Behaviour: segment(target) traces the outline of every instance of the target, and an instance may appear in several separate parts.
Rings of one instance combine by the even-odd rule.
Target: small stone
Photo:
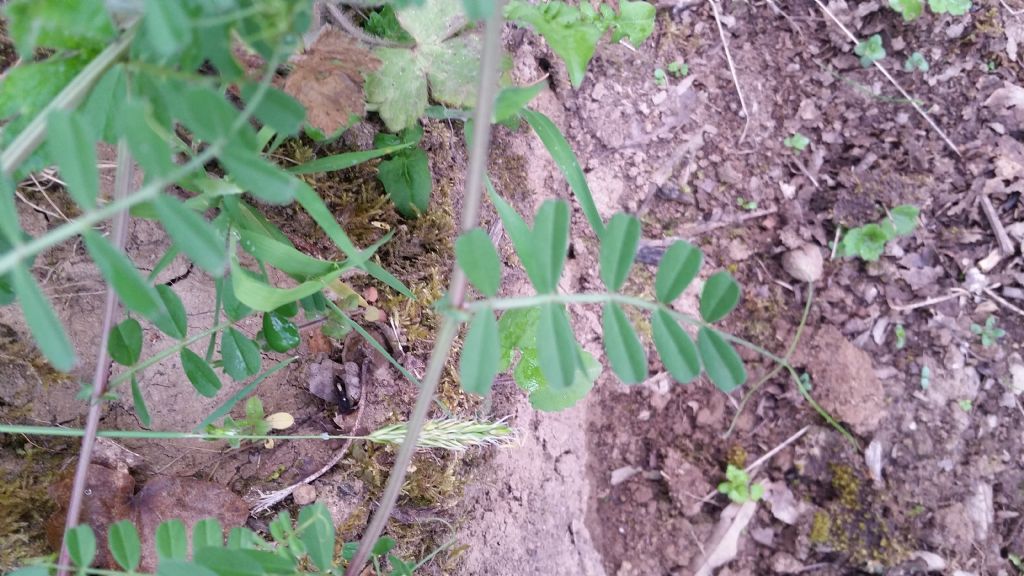
[[[303,506],[310,504],[316,501],[317,497],[316,489],[312,486],[307,484],[304,484],[295,489],[292,495],[296,505]]]
[[[639,469],[632,466],[623,466],[611,472],[610,483],[613,487],[623,483],[642,470]]]
[[[1009,389],[1013,394],[1018,396],[1024,393],[1024,363],[1019,362],[1019,357],[1017,362],[1011,364],[1009,369],[1010,375]]]
[[[652,98],[652,104],[656,106],[660,105],[666,101],[668,97],[668,93],[663,90],[655,94]]]
[[[798,574],[804,570],[804,565],[791,555],[785,552],[779,552],[772,556],[770,562],[772,571],[777,574]]]
[[[804,282],[814,282],[822,277],[823,269],[823,258],[819,249],[812,244],[807,243],[784,254],[782,260],[783,269],[797,280]]]
[[[942,571],[946,569],[946,562],[942,557],[934,553],[926,551],[915,551],[909,556],[913,559],[917,559],[924,562],[928,571],[933,572]]]

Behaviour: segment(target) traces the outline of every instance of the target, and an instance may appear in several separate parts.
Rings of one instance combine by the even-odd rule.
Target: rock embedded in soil
[[[316,501],[317,495],[316,489],[312,486],[307,484],[304,484],[295,489],[292,495],[294,501],[296,505],[303,506],[311,504]]]
[[[877,430],[887,411],[883,385],[875,373],[870,356],[847,340],[839,330],[832,326],[822,326],[816,333],[802,341],[795,359],[796,365],[804,365],[811,377],[813,387],[811,393],[815,400],[836,419],[849,425],[858,435],[869,436]]]
[[[797,248],[786,252],[782,258],[782,265],[785,271],[798,280],[804,282],[814,282],[821,278],[823,273],[823,257],[819,248],[813,244],[805,243]]]

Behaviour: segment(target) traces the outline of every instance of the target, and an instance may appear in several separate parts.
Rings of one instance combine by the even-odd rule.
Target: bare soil
[[[722,4],[722,22],[749,116],[744,119],[710,4],[659,8],[654,36],[637,51],[620,44],[600,47],[581,89],[570,89],[564,67],[538,36],[511,29],[506,38],[517,82],[549,76],[550,87],[534,104],[568,134],[603,216],[622,210],[641,216],[647,245],[682,236],[704,248],[707,270],[729,268],[741,282],[745,296],[725,328],[779,355],[797,334],[807,292],[780,265],[782,253],[810,242],[826,260],[793,362],[810,379],[810,394],[852,433],[856,447],[817,413],[785,374],[725,396],[703,380],[685,386],[671,382],[655,358],[648,382],[628,388],[606,373],[586,400],[562,414],[537,413],[513,383],[500,380],[489,405],[462,397],[450,370],[440,396],[457,414],[507,418],[520,437],[514,447],[419,456],[389,531],[409,558],[424,557],[454,535],[455,542],[422,568],[428,574],[692,574],[728,501],[714,493],[728,463],[747,465],[807,427],[807,431],[751,474],[770,489],[738,543],[738,555],[718,574],[924,574],[929,552],[937,573],[1014,574],[1008,555],[1024,555],[1024,408],[1022,219],[1024,179],[1023,17],[999,1],[980,2],[964,17],[926,15],[909,25],[880,1],[827,5],[859,38],[881,33],[889,55],[883,62],[960,149],[958,157],[877,70],[861,68],[848,40],[814,2]],[[459,129],[444,122],[428,122],[425,142],[436,179],[435,218],[427,223],[402,222],[390,209],[370,170],[355,169],[315,182],[343,223],[361,231],[364,245],[389,225],[398,232],[383,262],[422,295],[422,306],[411,308],[381,289],[381,306],[397,326],[411,364],[424,361],[436,321],[429,309],[450,269],[451,233],[465,162]],[[79,350],[80,366],[69,378],[55,374],[31,354],[24,325],[12,308],[0,309],[0,419],[78,427],[86,409],[76,395],[91,375],[104,286],[77,243],[41,255],[34,266]],[[227,451],[207,442],[128,442],[146,463],[133,473],[142,481],[161,475],[210,479],[243,496],[286,486],[321,466],[339,445],[297,442]],[[498,128],[491,165],[497,188],[525,214],[550,197],[572,198],[563,180],[533,134]],[[348,539],[358,536],[383,486],[394,451],[357,443],[350,457],[313,485]],[[266,411],[293,413],[298,434],[349,429],[357,422],[308,392],[309,369],[329,352],[306,340],[297,361],[259,386]],[[189,430],[244,384],[227,384],[215,400],[198,397],[171,360],[146,371],[141,384],[157,430]],[[870,223],[901,202],[921,207],[921,224],[912,236],[892,243],[878,263],[829,258],[838,228]],[[44,490],[47,479],[74,462],[69,443],[11,438],[0,444],[0,477]],[[375,363],[358,431],[407,418],[416,390],[390,368]],[[598,290],[597,243],[576,209],[570,262],[560,287],[568,291]],[[214,296],[211,280],[195,269],[174,285],[190,312],[190,332],[212,323]],[[155,225],[134,219],[127,252],[142,269],[153,266],[169,242]],[[325,258],[332,250],[298,212],[270,212],[301,249]],[[572,310],[577,335],[588,351],[602,357],[598,310]],[[138,429],[129,391],[118,390],[120,399],[104,407],[103,428]],[[987,194],[1015,244],[1013,254],[999,255],[992,226],[978,204]],[[1008,335],[986,348],[970,328],[993,314]],[[503,245],[509,295],[529,290],[508,245]],[[60,222],[21,203],[22,222],[35,235]],[[678,59],[689,65],[689,75],[657,86],[653,72]],[[635,271],[626,289],[650,296],[655,268],[648,264]],[[40,535],[25,518],[0,536],[21,544]],[[928,73],[903,73],[902,61],[917,50],[932,64]],[[743,352],[753,383],[774,367],[756,354]],[[800,155],[784,147],[782,140],[798,130],[812,141]],[[347,135],[346,145],[366,147],[370,126]],[[144,355],[170,343],[147,331]],[[178,260],[157,281],[183,276],[188,266]],[[697,309],[690,292],[676,305],[685,312]],[[896,345],[899,324],[906,333],[905,346]],[[248,520],[253,528],[266,528],[263,517]],[[41,192],[24,190],[42,206]]]

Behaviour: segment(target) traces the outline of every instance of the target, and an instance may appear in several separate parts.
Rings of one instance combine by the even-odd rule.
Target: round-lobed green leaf
[[[630,215],[622,213],[616,213],[609,222],[601,239],[599,260],[601,278],[608,290],[615,292],[621,288],[626,279],[633,264],[639,242],[641,229],[639,220]]]
[[[711,380],[721,391],[728,393],[736,389],[746,381],[747,375],[742,360],[734,349],[717,331],[702,326],[698,332],[698,348],[706,371]]]
[[[221,387],[221,383],[215,372],[205,360],[197,354],[186,348],[183,348],[180,355],[183,370],[186,376],[195,389],[202,395],[208,397],[214,397],[219,391]]]
[[[142,347],[142,327],[136,319],[127,318],[112,329],[108,341],[108,351],[113,361],[128,367],[138,361]]]
[[[712,275],[705,284],[700,299],[700,313],[705,322],[713,323],[723,318],[731,312],[739,302],[740,288],[738,284],[727,271],[722,270]]]
[[[475,228],[464,233],[455,242],[455,252],[458,263],[474,287],[487,297],[493,297],[497,295],[501,278],[501,264],[497,253],[487,233],[480,228]]]
[[[495,376],[498,372],[501,355],[499,343],[498,324],[492,312],[488,311],[481,311],[472,319],[459,360],[459,369],[462,388],[467,392],[483,396],[490,391]]]
[[[108,529],[108,547],[115,561],[126,571],[133,572],[138,567],[141,557],[141,543],[135,526],[128,520],[123,520],[110,525]]]
[[[652,329],[654,342],[663,363],[668,371],[677,382],[684,384],[691,382],[698,377],[701,371],[701,365],[697,349],[691,338],[668,313],[663,310],[657,310],[652,316]]]
[[[658,300],[666,304],[670,303],[678,297],[694,279],[699,271],[703,260],[703,255],[699,248],[683,240],[678,240],[669,247],[663,256],[656,275],[655,284],[655,293]]]
[[[249,339],[233,328],[229,328],[222,334],[221,354],[222,352],[224,371],[235,380],[241,380],[256,373],[260,366],[260,355],[258,347]]]
[[[300,342],[298,327],[286,317],[274,312],[268,312],[263,314],[263,333],[269,347],[273,350],[279,352],[286,352],[298,346]]]
[[[69,556],[76,566],[80,568],[86,568],[90,566],[95,558],[96,550],[96,540],[94,532],[90,526],[83,524],[74,527],[68,530],[65,537],[65,541]]]
[[[614,371],[625,384],[633,384],[641,382],[647,377],[647,360],[644,348],[636,334],[625,313],[617,304],[610,302],[605,304],[603,312],[604,348]],[[608,233],[612,228],[609,225]]]

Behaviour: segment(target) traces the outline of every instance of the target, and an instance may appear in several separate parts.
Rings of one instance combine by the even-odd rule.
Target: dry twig
[[[1003,256],[1011,256],[1015,251],[1015,246],[1002,224],[998,215],[990,199],[987,194],[980,194],[980,201],[982,210],[992,229],[996,237],[999,248]]]
[[[744,118],[744,126],[740,134],[737,144],[741,144],[745,137],[750,121],[749,115],[738,79],[736,70],[729,48],[720,16],[717,4],[715,0],[708,0],[711,5],[726,57],[740,103],[742,114]]]

